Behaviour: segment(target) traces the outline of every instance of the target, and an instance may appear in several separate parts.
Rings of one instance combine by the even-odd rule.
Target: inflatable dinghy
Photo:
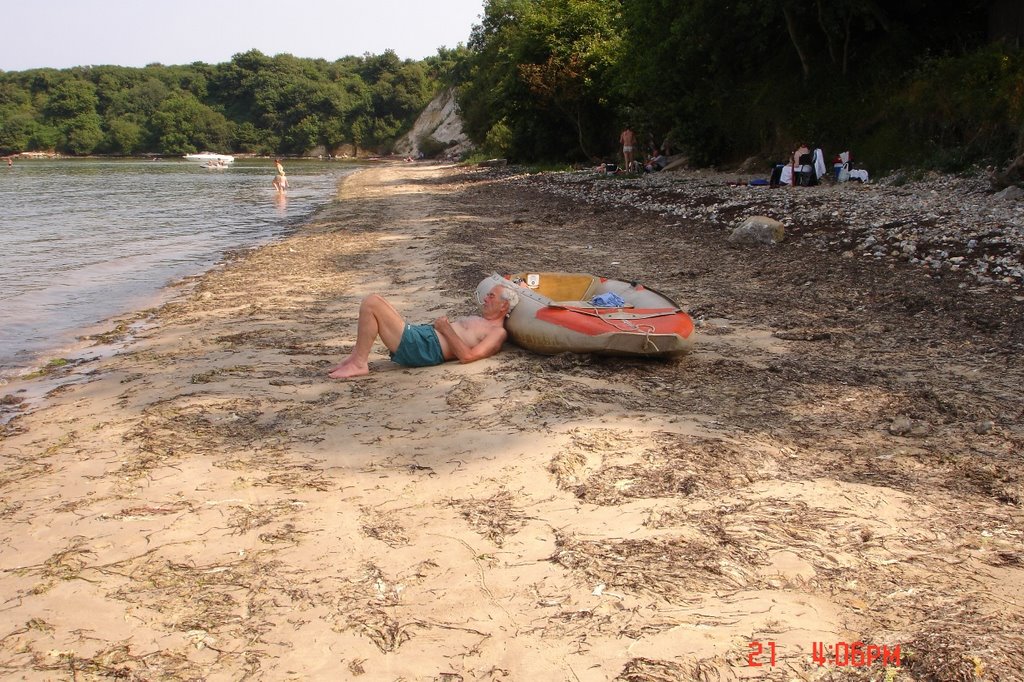
[[[640,284],[580,273],[547,272],[543,273],[521,273],[504,276],[495,274],[482,281],[476,291],[480,299],[497,284],[514,288],[521,300],[505,322],[512,342],[534,352],[549,355],[565,352],[657,357],[675,357],[689,352],[693,345],[694,326],[691,318],[671,299]]]

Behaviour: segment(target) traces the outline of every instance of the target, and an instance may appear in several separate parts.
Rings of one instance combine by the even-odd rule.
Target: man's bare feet
[[[351,356],[347,356],[343,361],[336,365],[332,367],[327,371],[329,375],[347,366],[351,361]]]
[[[349,358],[334,368],[328,375],[330,378],[339,379],[350,378],[369,374],[369,368],[367,363],[360,363]]]

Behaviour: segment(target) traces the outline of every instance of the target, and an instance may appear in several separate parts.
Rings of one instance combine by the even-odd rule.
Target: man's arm
[[[506,330],[502,327],[495,327],[488,332],[486,336],[473,346],[469,346],[458,334],[452,326],[447,317],[440,317],[434,323],[434,328],[447,342],[459,361],[464,364],[492,356],[500,350],[507,336]]]

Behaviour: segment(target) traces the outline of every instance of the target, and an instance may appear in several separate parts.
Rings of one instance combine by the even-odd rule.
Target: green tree
[[[96,94],[96,88],[91,82],[73,78],[69,78],[50,89],[43,113],[53,120],[68,119],[87,114],[95,114],[99,100]]]
[[[6,155],[28,150],[30,146],[31,137],[35,124],[31,113],[14,107],[0,107],[0,154]]]
[[[366,55],[356,71],[367,86],[366,92],[369,97],[368,108],[360,128],[364,143],[386,148],[390,146],[402,131],[409,128],[419,113],[428,103],[433,92],[425,70],[420,64],[407,60],[403,62],[393,51],[389,50],[378,56]]]
[[[263,153],[304,153],[321,144],[331,149],[347,141],[383,150],[412,123],[438,86],[438,72],[445,67],[400,59],[392,52],[339,59],[333,62],[282,55],[271,57],[254,50],[235,55],[229,63],[214,65],[197,63],[175,66],[151,64],[141,69],[113,66],[44,69],[0,74],[0,140],[10,148],[58,148],[68,153],[136,153],[147,150],[177,153],[205,147]],[[97,114],[102,137],[96,142]]]
[[[236,126],[232,149],[248,153],[271,154],[278,148],[279,142],[272,134],[265,130],[256,127],[252,122],[246,121]]]
[[[285,137],[281,140],[281,148],[290,151],[304,152],[316,146],[323,137],[323,124],[317,115],[310,115],[288,127]]]
[[[31,130],[28,148],[30,150],[56,150],[61,140],[61,131],[54,126],[36,122]]]
[[[57,150],[72,154],[89,154],[95,151],[102,141],[104,136],[101,125],[101,119],[97,111],[98,99],[95,86],[90,81],[72,77],[67,77],[51,87],[47,93],[42,113],[45,121],[60,133],[54,143]]]
[[[94,153],[103,141],[104,135],[101,125],[101,120],[97,112],[84,113],[67,120],[62,129],[62,133],[58,146],[58,150],[76,155],[84,155]]]
[[[436,55],[428,57],[423,62],[430,79],[439,83],[445,87],[452,87],[467,80],[469,75],[469,64],[472,54],[468,47],[460,43],[456,48],[450,49],[446,47],[439,48]]]
[[[716,163],[736,159],[754,151],[785,152],[799,139],[843,148],[856,139],[865,144],[880,132],[888,140],[903,138],[910,123],[898,109],[898,94],[923,57],[969,53],[984,43],[985,2],[978,0],[928,2],[921,0],[880,3],[873,0],[813,0],[690,0],[682,4],[668,0],[633,0],[622,5],[623,31],[629,44],[642,44],[645,49],[625,51],[618,68],[618,89],[627,101],[642,103],[651,125],[673,131],[673,137],[700,163]]]
[[[503,120],[511,131],[510,154],[523,158],[546,158],[589,155],[613,134],[614,100],[610,77],[621,47],[618,26],[618,4],[594,0],[488,0],[481,25],[475,26],[469,45],[472,52],[468,80],[460,88],[458,99],[468,133],[476,142],[483,142],[494,125]]]
[[[231,125],[224,116],[198,101],[192,94],[178,93],[167,98],[151,119],[160,152],[167,154],[181,154],[193,152],[203,149],[227,149],[232,137]]]
[[[106,151],[116,154],[130,155],[142,151],[146,136],[146,131],[143,125],[132,116],[123,116],[108,120],[106,124],[106,136],[102,146]]]

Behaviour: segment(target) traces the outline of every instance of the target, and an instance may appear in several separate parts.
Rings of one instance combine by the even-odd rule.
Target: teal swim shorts
[[[443,364],[445,360],[439,338],[436,331],[431,324],[424,324],[414,325],[406,324],[397,350],[391,353],[391,359],[398,364],[409,367],[422,367]]]

